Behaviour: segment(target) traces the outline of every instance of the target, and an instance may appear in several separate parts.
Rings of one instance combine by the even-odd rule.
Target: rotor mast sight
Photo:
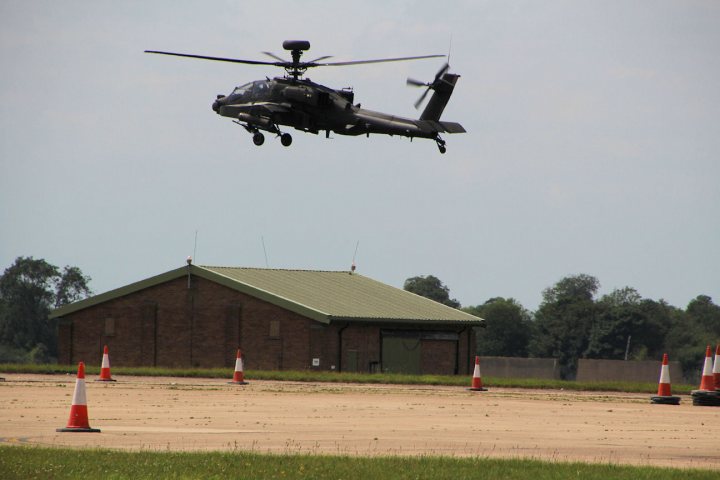
[[[305,40],[285,40],[283,43],[283,49],[290,51],[292,59],[292,64],[285,66],[286,72],[296,80],[306,72],[307,68],[308,67],[300,63],[300,59],[304,51],[310,50],[310,42]]]

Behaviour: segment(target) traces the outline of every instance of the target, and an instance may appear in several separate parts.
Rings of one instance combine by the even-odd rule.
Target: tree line
[[[513,298],[494,297],[479,305],[462,307],[458,301],[450,297],[449,290],[438,278],[431,275],[408,278],[404,284],[404,289],[485,319],[487,328],[476,330],[477,354],[487,356],[530,357],[548,357],[558,359],[562,378],[571,379],[575,377],[579,358],[601,359],[660,360],[663,353],[680,362],[686,378],[698,375],[707,345],[714,345],[720,342],[720,308],[708,295],[698,295],[683,309],[672,306],[666,302],[643,298],[634,288],[624,286],[598,298],[599,280],[589,274],[569,275],[543,291],[541,304],[535,312],[529,311]]]

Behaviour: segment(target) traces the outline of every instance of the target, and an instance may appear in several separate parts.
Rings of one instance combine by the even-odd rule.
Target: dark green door
[[[417,374],[421,374],[421,342],[420,335],[394,335],[389,333],[382,336],[382,371],[386,373],[396,373]]]

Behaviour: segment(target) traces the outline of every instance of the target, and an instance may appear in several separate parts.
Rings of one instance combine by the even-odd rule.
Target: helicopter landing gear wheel
[[[253,136],[253,143],[257,146],[261,146],[264,142],[265,139],[263,134],[259,132],[256,132]]]
[[[287,133],[283,133],[280,137],[281,144],[286,147],[290,146],[292,143],[292,137],[291,135]]]
[[[445,154],[447,149],[445,143],[444,139],[443,141],[439,136],[435,139],[439,150],[441,154]]]

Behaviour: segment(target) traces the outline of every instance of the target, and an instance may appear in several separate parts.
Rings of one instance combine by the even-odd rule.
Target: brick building
[[[470,374],[475,342],[473,328],[484,323],[482,319],[358,274],[345,271],[316,271],[196,266],[189,265],[59,308],[49,317],[58,321],[59,361],[67,364],[99,358],[104,344],[110,347],[113,366],[231,367],[238,347],[243,351],[246,369],[275,370],[297,370],[308,369],[371,372],[377,371],[434,374]]]

